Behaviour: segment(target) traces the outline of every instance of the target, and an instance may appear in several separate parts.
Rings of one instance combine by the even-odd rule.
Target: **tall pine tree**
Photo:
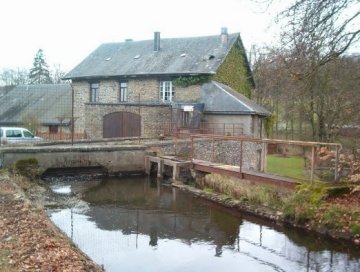
[[[34,67],[30,69],[29,77],[31,85],[32,84],[42,84],[51,83],[51,80],[48,66],[45,60],[45,57],[42,49],[39,49],[35,56],[33,66]]]

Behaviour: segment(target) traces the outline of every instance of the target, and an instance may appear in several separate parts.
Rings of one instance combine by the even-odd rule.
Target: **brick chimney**
[[[155,52],[160,51],[160,32],[154,32],[154,50]]]
[[[228,31],[226,27],[222,27],[221,30],[221,43],[222,45],[226,45],[228,42],[229,37],[228,35]]]

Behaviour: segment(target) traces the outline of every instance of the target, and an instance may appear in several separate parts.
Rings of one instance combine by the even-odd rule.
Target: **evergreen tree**
[[[35,56],[33,66],[34,67],[30,69],[29,77],[31,84],[42,84],[51,83],[51,80],[48,66],[45,60],[45,57],[42,49],[39,49]]]

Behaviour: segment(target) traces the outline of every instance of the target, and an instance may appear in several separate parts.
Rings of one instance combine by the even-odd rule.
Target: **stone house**
[[[65,138],[65,134],[70,135],[71,119],[72,114],[71,103],[71,84],[37,84],[35,85],[24,85],[10,86],[3,89],[0,93],[0,126],[23,126],[31,130],[38,135],[52,139],[60,139],[62,133]]]
[[[271,115],[267,110],[257,105],[249,99],[254,83],[239,32],[230,35],[224,27],[220,35],[186,38],[160,39],[160,33],[155,31],[153,40],[135,41],[129,40],[119,43],[102,44],[63,78],[71,79],[74,93],[75,132],[84,132],[90,138],[127,137],[131,136],[156,137],[163,133],[165,128],[171,129],[183,127],[191,129],[208,128],[218,125],[225,128],[228,123],[226,134],[235,134],[235,123],[238,134],[260,138],[262,129],[262,118]]]

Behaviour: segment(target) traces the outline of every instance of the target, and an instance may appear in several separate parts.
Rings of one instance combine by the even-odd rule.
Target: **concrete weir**
[[[43,174],[46,170],[56,168],[102,167],[111,175],[116,175],[121,173],[138,172],[145,172],[144,159],[146,152],[146,146],[138,145],[91,145],[67,146],[63,146],[44,146],[8,147],[0,149],[0,166],[4,167],[8,167],[14,164],[16,161],[33,158],[38,161],[40,174]]]
[[[192,162],[188,161],[180,160],[173,156],[145,156],[145,173],[149,175],[150,175],[151,163],[157,164],[157,177],[159,178],[163,178],[164,174],[164,166],[167,165],[171,167],[172,167],[172,179],[174,180],[178,180],[180,172],[180,168],[185,168],[190,167],[191,163]]]

